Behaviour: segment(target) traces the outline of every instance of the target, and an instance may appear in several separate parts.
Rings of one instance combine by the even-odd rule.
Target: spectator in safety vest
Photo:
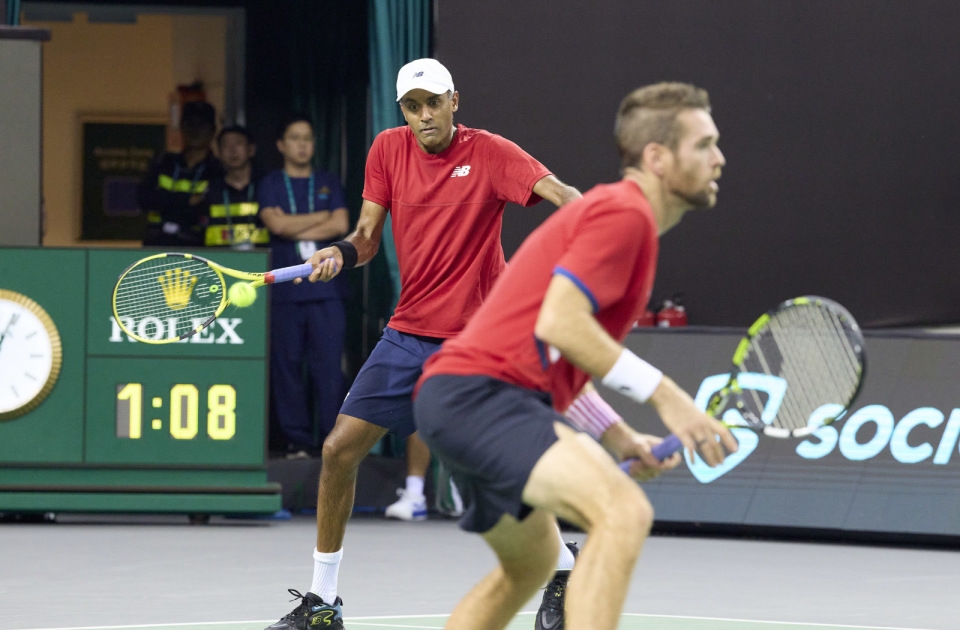
[[[209,103],[196,101],[183,104],[180,127],[183,140],[182,153],[164,153],[148,172],[138,188],[138,202],[141,210],[147,213],[147,224],[143,241],[144,246],[195,247],[203,244],[202,222],[209,212],[209,182],[222,177],[222,167],[210,150],[216,129],[215,110]]]
[[[204,228],[204,244],[209,247],[230,247],[237,250],[249,250],[255,247],[269,247],[270,233],[264,226],[259,214],[259,204],[257,200],[257,185],[263,174],[253,160],[256,153],[256,146],[246,128],[241,126],[230,126],[222,129],[217,138],[217,145],[221,163],[225,172],[222,178],[210,180],[209,211]]]

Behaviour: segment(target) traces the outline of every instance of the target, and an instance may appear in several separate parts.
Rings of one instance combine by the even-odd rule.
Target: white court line
[[[708,617],[699,617],[659,614],[648,614],[622,613],[621,616],[660,618],[683,619],[702,621],[715,621],[734,622],[748,624],[772,624],[796,626],[809,626],[825,628],[839,628],[851,630],[932,630],[934,629],[911,628],[906,628],[886,626],[871,626],[847,625],[828,623],[802,622],[772,621],[774,620],[755,620],[728,618]]]
[[[826,628],[839,628],[849,630],[931,630],[933,629],[908,628],[885,626],[869,626],[829,624],[806,622],[792,622],[765,620],[753,620],[711,617],[699,617],[657,614],[622,613],[621,617],[664,618],[703,621],[714,621],[735,622],[745,624],[775,624],[787,626],[808,626]],[[247,624],[272,624],[273,620],[252,620],[242,621],[208,622],[101,626],[67,627],[36,629],[29,630],[120,630],[138,628],[205,626],[217,625],[221,626]],[[421,614],[417,615],[388,615],[357,617],[345,617],[343,621],[351,623],[389,619],[434,618],[446,617],[450,614]],[[391,624],[387,627],[439,630],[428,626],[396,625]],[[536,611],[521,611],[518,615],[533,615]],[[383,626],[386,624],[365,624],[361,623],[357,625],[378,625]]]
[[[380,628],[399,628],[425,630],[443,630],[441,627],[437,626],[405,625],[392,623],[376,622],[358,622],[354,619],[349,620],[345,618],[344,621],[352,626],[368,626]]]

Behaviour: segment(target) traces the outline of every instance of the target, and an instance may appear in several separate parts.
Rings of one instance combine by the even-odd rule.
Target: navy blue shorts
[[[523,388],[486,376],[437,375],[428,379],[421,387],[414,405],[420,436],[433,452],[447,466],[464,502],[464,513],[459,523],[463,530],[480,533],[488,531],[507,513],[522,521],[533,509],[522,502],[522,492],[536,463],[557,440],[554,422],[569,423],[551,407],[550,395]]]
[[[392,431],[403,439],[416,431],[413,417],[412,392],[422,372],[423,363],[441,347],[442,340],[415,336],[386,327],[380,340],[358,374],[340,409],[341,414],[352,416]]]

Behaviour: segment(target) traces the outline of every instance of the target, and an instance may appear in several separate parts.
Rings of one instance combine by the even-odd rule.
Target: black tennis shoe
[[[565,592],[570,570],[558,570],[546,587],[541,604],[535,619],[535,630],[563,630],[565,621],[564,612]],[[565,543],[576,559],[579,551],[576,542]]]
[[[285,616],[276,623],[269,626],[264,630],[309,630],[313,629],[334,630],[343,630],[342,607],[342,600],[338,596],[333,604],[328,604],[315,594],[311,592],[303,594],[294,589],[288,589],[289,593],[294,596],[294,600],[300,598],[301,602],[293,611]]]

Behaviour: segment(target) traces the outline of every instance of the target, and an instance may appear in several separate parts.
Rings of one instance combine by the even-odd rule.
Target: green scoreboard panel
[[[113,284],[124,269],[147,253],[141,250],[0,248],[0,512],[69,511],[180,512],[193,514],[272,513],[280,509],[280,487],[266,481],[267,300],[263,291],[253,306],[243,309],[229,308],[210,328],[181,343],[157,345],[139,343],[126,336],[112,318],[111,299]],[[247,270],[267,270],[268,260],[264,252],[196,251],[229,267]],[[170,324],[165,321],[133,322],[150,330]]]

